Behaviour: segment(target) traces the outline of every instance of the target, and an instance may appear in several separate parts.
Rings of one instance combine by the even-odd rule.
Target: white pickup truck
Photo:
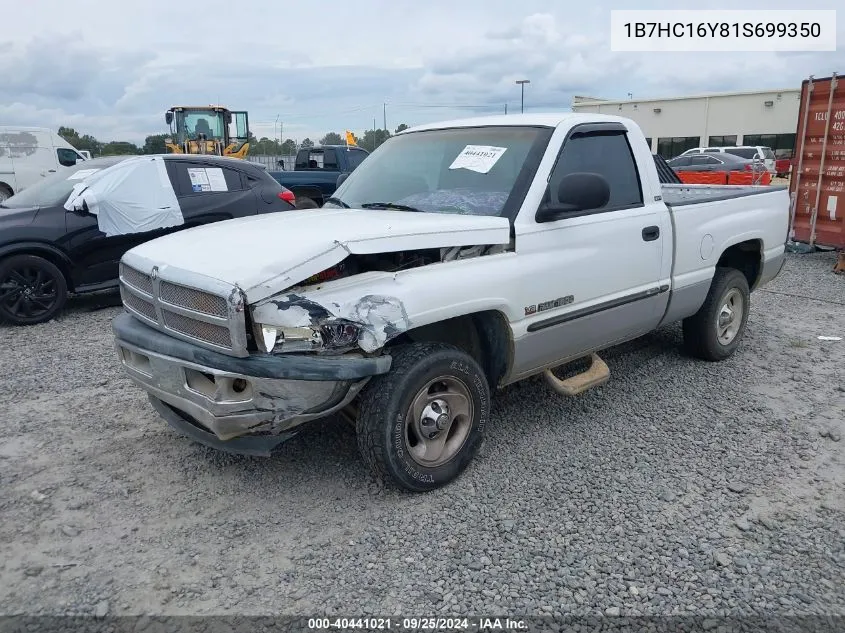
[[[609,371],[596,352],[682,319],[685,345],[693,356],[716,362],[734,353],[745,331],[751,291],[772,280],[783,266],[789,218],[788,192],[778,187],[662,185],[641,129],[627,118],[570,113],[479,118],[412,128],[386,141],[345,180],[323,209],[287,212],[221,222],[160,238],[132,249],[122,259],[120,281],[125,311],[112,322],[118,355],[129,376],[148,393],[153,406],[174,428],[198,441],[230,452],[267,455],[310,420],[344,412],[356,425],[359,448],[374,473],[410,491],[426,491],[445,484],[462,472],[476,453],[490,419],[491,391],[541,373],[558,394],[573,395],[607,380]]]

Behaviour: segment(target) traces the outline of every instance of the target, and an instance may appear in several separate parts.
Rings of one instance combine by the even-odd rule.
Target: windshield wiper
[[[358,206],[364,209],[391,209],[414,212],[423,212],[422,210],[411,206],[389,202],[372,202],[368,203],[364,203]]]
[[[334,203],[339,205],[343,208],[350,208],[350,206],[339,198],[335,197],[329,197],[329,198],[325,200],[324,204],[327,203]]]

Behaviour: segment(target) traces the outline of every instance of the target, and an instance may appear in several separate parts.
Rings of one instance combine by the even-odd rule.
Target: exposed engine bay
[[[306,279],[298,287],[304,287],[348,277],[367,272],[396,272],[437,263],[462,259],[504,251],[507,247],[499,246],[472,246],[468,247],[458,247],[416,250],[362,255],[358,254],[351,255],[338,264]]]

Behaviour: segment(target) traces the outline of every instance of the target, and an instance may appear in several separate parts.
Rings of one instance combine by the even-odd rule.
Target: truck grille
[[[171,304],[207,314],[225,318],[229,314],[225,298],[173,283],[162,281],[160,287],[160,294],[161,300]]]
[[[120,287],[122,301],[126,310],[144,322],[175,337],[185,339],[222,352],[237,356],[247,356],[244,310],[231,309],[226,297],[200,289],[189,287],[166,280],[156,279],[121,262],[120,269]]]

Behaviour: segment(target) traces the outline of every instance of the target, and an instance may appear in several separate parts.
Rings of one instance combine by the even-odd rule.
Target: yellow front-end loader
[[[242,159],[247,156],[249,149],[249,135],[248,116],[246,111],[232,111],[222,106],[208,105],[210,106],[175,106],[166,111],[165,120],[169,127],[171,136],[164,141],[169,152],[181,154],[208,154]]]

